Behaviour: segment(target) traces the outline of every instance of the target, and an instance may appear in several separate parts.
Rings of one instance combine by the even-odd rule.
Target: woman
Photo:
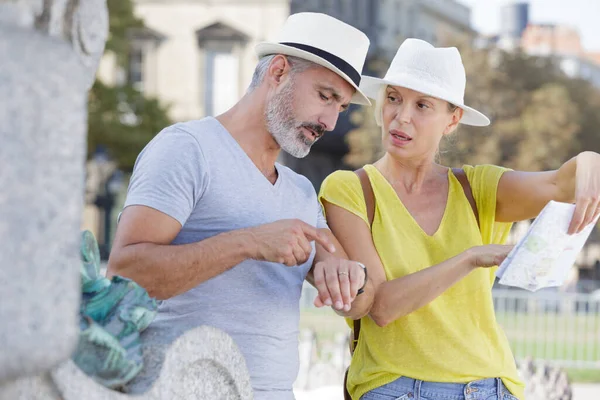
[[[482,400],[523,398],[524,385],[519,379],[508,341],[495,319],[491,289],[494,281],[495,266],[505,258],[511,248],[504,245],[512,222],[534,218],[550,200],[577,203],[570,232],[580,231],[600,213],[600,154],[583,152],[556,171],[533,173],[516,172],[489,165],[462,168],[469,182],[463,186],[453,171],[435,162],[440,140],[453,132],[459,123],[478,126],[489,125],[488,117],[463,104],[466,74],[457,48],[435,48],[426,42],[410,38],[402,44],[384,79],[364,77],[360,88],[376,101],[376,121],[381,126],[385,155],[373,164],[364,167],[372,188],[376,204],[373,223],[369,221],[363,189],[357,174],[349,171],[338,171],[329,176],[322,185],[320,196],[330,227],[352,259],[366,264],[375,292],[369,315],[363,319],[359,338],[349,371],[347,388],[353,399],[459,399]],[[472,190],[475,205],[471,207],[468,197]]]

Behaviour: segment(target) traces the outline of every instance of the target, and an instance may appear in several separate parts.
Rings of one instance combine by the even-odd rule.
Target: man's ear
[[[286,56],[285,55],[277,54],[271,61],[268,68],[267,73],[267,79],[275,85],[279,85],[290,72],[291,66]]]
[[[463,115],[464,111],[464,110],[460,108],[456,108],[456,109],[452,114],[452,119],[450,123],[446,128],[444,131],[444,135],[447,135],[452,133],[457,127]]]

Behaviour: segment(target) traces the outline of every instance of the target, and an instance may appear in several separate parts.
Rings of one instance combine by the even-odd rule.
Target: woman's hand
[[[514,246],[510,245],[485,245],[481,246],[476,246],[471,248],[466,251],[470,265],[474,268],[481,267],[492,267],[501,264],[510,252]]]
[[[596,220],[600,214],[600,154],[592,152],[583,152],[576,157],[575,196],[575,209],[568,232],[570,234],[581,232],[585,227]]]

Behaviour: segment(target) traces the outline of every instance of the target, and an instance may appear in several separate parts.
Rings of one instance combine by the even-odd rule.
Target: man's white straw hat
[[[360,89],[361,77],[370,42],[367,36],[356,28],[326,14],[305,12],[294,14],[288,17],[279,36],[277,42],[264,42],[256,45],[256,51],[259,58],[267,55],[278,54],[293,56],[308,60],[325,67],[336,73],[357,90],[351,100],[352,103],[370,105],[370,101]]]

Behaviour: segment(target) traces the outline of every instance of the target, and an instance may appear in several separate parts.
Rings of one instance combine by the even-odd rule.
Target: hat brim
[[[482,113],[460,102],[439,94],[432,88],[430,88],[420,80],[415,79],[408,76],[401,77],[388,80],[366,76],[362,76],[361,80],[360,89],[369,97],[376,100],[382,86],[398,86],[413,90],[435,98],[447,101],[463,109],[463,116],[459,122],[464,125],[479,126],[487,126],[491,124],[489,118]]]
[[[276,43],[263,42],[258,44],[255,49],[258,56],[260,58],[268,55],[279,54],[298,57],[315,63],[331,70],[340,76],[352,86],[356,90],[350,102],[354,104],[367,105],[372,105],[366,94],[354,83],[350,77],[332,64],[326,60],[310,52],[282,44]]]

